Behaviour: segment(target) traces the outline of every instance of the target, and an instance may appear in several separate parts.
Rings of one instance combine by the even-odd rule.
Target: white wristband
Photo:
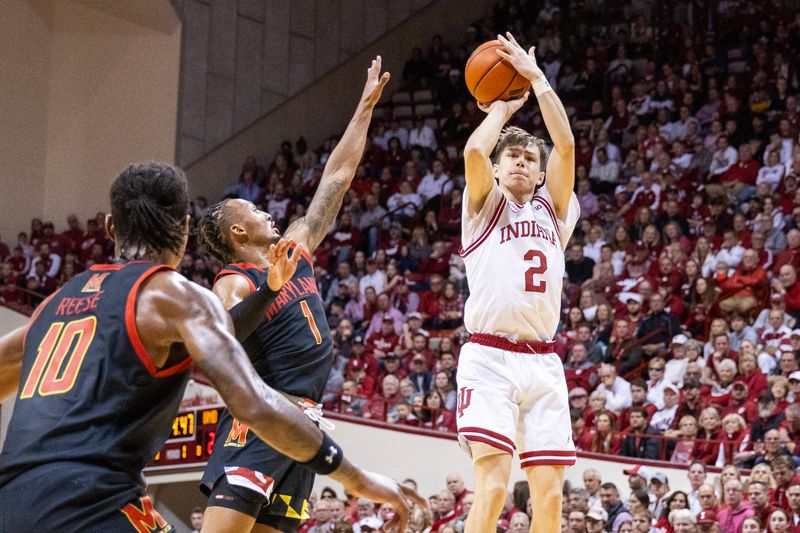
[[[538,97],[543,94],[549,91],[553,90],[547,79],[542,80],[537,82],[533,84],[533,88],[534,94]]]

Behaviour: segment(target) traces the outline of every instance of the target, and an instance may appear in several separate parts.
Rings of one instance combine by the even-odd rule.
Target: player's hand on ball
[[[384,88],[390,79],[390,74],[387,72],[381,73],[382,58],[379,54],[372,62],[368,72],[367,79],[362,96],[362,102],[372,107],[377,104],[382,94]]]
[[[507,31],[506,36],[498,35],[498,41],[503,45],[503,49],[498,49],[496,53],[506,60],[521,74],[531,81],[541,80],[545,78],[544,73],[538,65],[535,58],[535,47],[531,47],[527,52],[519,45],[511,33]]]
[[[288,253],[291,248],[291,241],[282,238],[278,243],[270,245],[268,253],[268,260],[270,264],[267,280],[270,289],[274,291],[279,291],[283,286],[293,275],[295,271],[302,254],[303,247],[298,243],[290,259]]]
[[[482,111],[488,114],[497,109],[501,110],[504,114],[507,120],[524,105],[528,98],[530,93],[528,91],[521,97],[517,99],[505,101],[499,100],[486,104],[478,102],[477,105]]]
[[[347,488],[352,494],[380,503],[389,503],[394,506],[395,512],[391,519],[384,524],[382,530],[388,533],[399,532],[405,532],[407,527],[411,508],[414,504],[426,508],[428,504],[426,500],[409,487],[380,474],[361,470],[357,482]]]

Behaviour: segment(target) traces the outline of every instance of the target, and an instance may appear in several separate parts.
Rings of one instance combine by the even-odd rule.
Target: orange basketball
[[[521,97],[530,87],[530,82],[523,76],[506,60],[500,57],[496,52],[503,47],[498,40],[491,40],[478,47],[472,54],[466,63],[465,72],[465,81],[470,92],[479,102],[488,104],[496,100],[508,100]]]

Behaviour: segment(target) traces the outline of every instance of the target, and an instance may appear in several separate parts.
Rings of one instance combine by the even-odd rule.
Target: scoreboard
[[[217,424],[223,406],[201,406],[181,410],[173,421],[169,437],[161,451],[157,453],[154,459],[145,468],[145,473],[159,470],[192,468],[205,466],[212,452],[216,436]]]

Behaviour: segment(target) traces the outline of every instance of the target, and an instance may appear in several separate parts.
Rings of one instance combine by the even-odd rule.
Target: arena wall
[[[20,223],[36,215],[63,225],[65,216],[73,212],[83,215],[108,208],[108,185],[126,163],[141,159],[174,160],[180,51],[180,21],[168,0],[145,0],[123,3],[100,0],[3,0],[3,15],[0,19],[0,69],[11,74],[0,79],[4,97],[0,109],[5,122],[0,134],[2,140],[0,181],[3,191],[0,225],[4,235],[21,228]]]
[[[238,176],[244,156],[251,154],[271,160],[281,141],[304,136],[311,147],[319,146],[325,138],[342,132],[350,119],[362,90],[369,61],[378,54],[383,54],[384,68],[394,75],[386,91],[393,92],[399,85],[404,61],[409,58],[414,47],[427,45],[433,35],[440,34],[452,42],[458,42],[469,24],[476,20],[494,3],[490,0],[475,0],[468,2],[449,0],[437,0],[369,44],[335,69],[302,90],[203,157],[187,167],[191,182],[193,195],[204,195],[211,199],[219,197],[226,186],[233,184]],[[342,23],[341,31],[343,37],[354,30]]]
[[[0,19],[0,70],[3,74],[0,78],[0,114],[3,124],[0,130],[0,173],[0,238],[8,242],[12,237],[33,214],[41,214],[44,206],[44,180],[46,155],[48,79],[50,64],[50,50],[49,45],[51,33],[39,3],[22,0],[2,0],[0,4],[3,15]]]
[[[184,22],[177,160],[182,166],[190,164],[222,143],[346,60],[365,46],[427,5],[432,0],[399,0],[388,2],[377,2],[370,0],[214,0],[181,0],[180,7]]]

